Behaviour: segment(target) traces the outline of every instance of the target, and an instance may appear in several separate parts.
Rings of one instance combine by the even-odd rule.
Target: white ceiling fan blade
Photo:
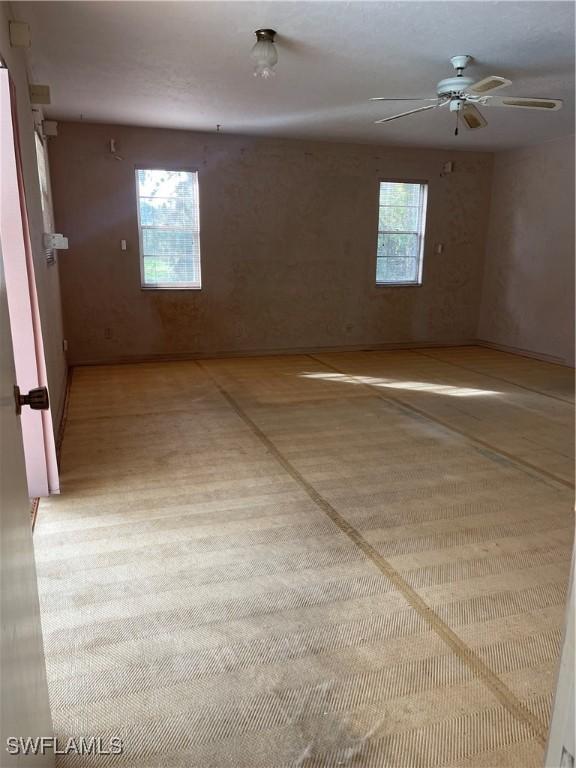
[[[437,101],[439,97],[402,97],[398,98],[378,97],[373,97],[368,100],[371,101]]]
[[[488,97],[485,102],[482,102],[482,105],[488,107],[508,107],[530,109],[536,109],[552,111],[558,111],[563,105],[563,100],[526,97],[516,97],[512,96],[500,97]]]
[[[408,111],[388,117],[380,119],[374,122],[377,124],[380,124],[406,116],[416,113],[436,108],[442,105],[440,103],[436,103]]]
[[[513,82],[503,77],[494,75],[495,76],[489,76],[473,84],[466,88],[466,92],[476,95],[482,95],[494,92],[499,89],[507,87],[511,85]]]
[[[470,129],[475,129],[482,128],[487,126],[487,122],[477,108],[472,104],[465,104],[460,113],[466,125]]]

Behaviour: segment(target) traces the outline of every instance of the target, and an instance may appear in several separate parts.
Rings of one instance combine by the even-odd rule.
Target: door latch
[[[31,389],[27,395],[22,395],[18,386],[14,385],[14,395],[16,411],[17,416],[21,414],[22,406],[27,405],[34,410],[47,410],[49,407],[49,395],[46,387],[42,387]]]

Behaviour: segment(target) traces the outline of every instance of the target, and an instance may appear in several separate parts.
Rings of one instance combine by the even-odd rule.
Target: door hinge
[[[20,415],[23,405],[27,405],[34,410],[47,410],[49,407],[49,395],[46,387],[42,387],[31,389],[27,395],[22,395],[18,386],[14,385],[14,394],[16,414]]]

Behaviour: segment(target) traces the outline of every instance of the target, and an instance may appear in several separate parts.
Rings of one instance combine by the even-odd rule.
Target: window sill
[[[140,288],[143,291],[155,291],[159,290],[162,291],[198,291],[202,290],[202,286],[182,285],[184,286],[166,285],[141,285]]]
[[[377,288],[385,288],[406,287],[422,287],[423,283],[421,282],[389,282],[387,283],[376,283],[375,286]]]

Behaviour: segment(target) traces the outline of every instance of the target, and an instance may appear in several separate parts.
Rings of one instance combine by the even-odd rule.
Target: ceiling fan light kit
[[[436,97],[415,98],[407,97],[396,98],[376,97],[370,101],[426,101],[430,104],[377,120],[377,125],[417,113],[448,106],[450,111],[456,114],[456,126],[455,135],[458,135],[458,124],[461,117],[466,127],[472,130],[487,127],[487,121],[477,107],[504,107],[555,111],[561,108],[563,103],[561,100],[532,97],[508,97],[494,96],[493,92],[511,85],[512,81],[498,75],[488,76],[476,82],[471,78],[462,74],[473,59],[471,55],[456,55],[449,60],[456,71],[456,75],[439,81],[436,88]]]

